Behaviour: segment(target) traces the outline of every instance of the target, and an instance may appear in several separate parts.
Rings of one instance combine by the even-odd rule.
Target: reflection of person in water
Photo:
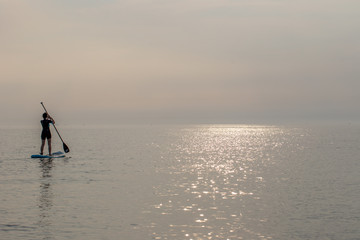
[[[39,225],[43,230],[44,235],[48,235],[47,236],[43,236],[47,239],[49,234],[49,230],[47,227],[51,226],[51,209],[53,205],[53,195],[51,183],[52,177],[51,171],[53,167],[53,163],[52,159],[45,159],[40,161],[40,166],[42,174],[40,181],[40,193],[38,206],[40,211],[39,216]]]

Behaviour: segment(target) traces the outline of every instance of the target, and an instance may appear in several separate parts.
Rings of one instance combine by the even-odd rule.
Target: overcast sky
[[[226,123],[258,123],[309,120],[337,120],[356,121],[360,119],[360,0],[145,0],[0,0],[0,123],[29,122],[40,119],[42,112],[40,101],[44,103],[57,120],[67,124],[73,123],[162,122]]]

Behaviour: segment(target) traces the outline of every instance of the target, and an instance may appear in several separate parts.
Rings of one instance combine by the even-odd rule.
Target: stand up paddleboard
[[[47,155],[31,155],[31,158],[61,158],[65,157],[65,154],[63,152],[59,151],[54,153],[51,156]]]

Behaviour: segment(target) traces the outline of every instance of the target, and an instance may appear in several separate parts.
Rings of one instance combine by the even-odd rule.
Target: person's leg
[[[49,155],[51,155],[52,154],[51,149],[51,138],[48,138],[48,145]]]
[[[43,155],[43,152],[45,144],[45,139],[42,139],[42,142],[40,151],[40,155]]]

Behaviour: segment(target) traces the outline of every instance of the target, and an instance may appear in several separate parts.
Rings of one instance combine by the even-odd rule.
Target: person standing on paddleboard
[[[49,155],[51,155],[51,138],[50,123],[55,124],[55,122],[53,118],[52,118],[45,112],[43,115],[43,120],[40,121],[42,126],[42,130],[41,137],[42,142],[40,151],[40,155],[43,155],[43,152],[45,144],[45,140],[47,139],[48,141],[48,145]]]

